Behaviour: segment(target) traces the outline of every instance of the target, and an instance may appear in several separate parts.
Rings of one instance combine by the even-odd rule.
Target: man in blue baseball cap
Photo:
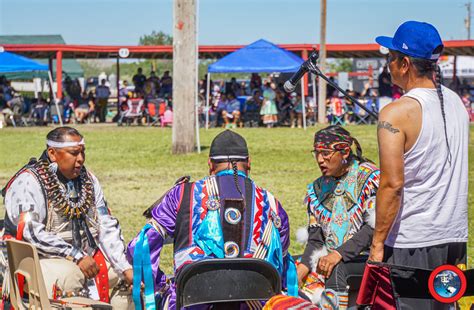
[[[434,26],[425,22],[407,21],[400,26],[393,37],[377,37],[376,42],[389,49],[388,65],[391,75],[392,82],[404,90],[404,96],[384,107],[380,113],[378,123],[378,135],[381,178],[376,200],[377,207],[376,222],[369,260],[427,269],[433,269],[444,264],[460,265],[465,267],[466,259],[466,243],[468,239],[468,219],[467,214],[469,118],[460,98],[455,92],[441,85],[440,69],[436,63],[443,50],[443,43],[438,32]],[[402,309],[437,309],[442,305],[431,300],[409,299],[402,299],[398,302]]]

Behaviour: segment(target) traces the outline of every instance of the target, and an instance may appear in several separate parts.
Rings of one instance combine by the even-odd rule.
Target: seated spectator
[[[83,99],[79,105],[74,111],[75,117],[77,122],[80,123],[84,123],[84,122],[91,113],[94,112],[95,108],[95,99],[93,94],[91,90],[88,94],[84,93],[83,95]]]
[[[227,128],[236,128],[238,123],[240,119],[240,103],[236,98],[234,93],[230,91],[227,95],[227,96],[229,100],[226,106],[226,108],[222,113],[222,117],[224,121],[226,129]]]
[[[215,126],[218,127],[223,125],[224,120],[222,116],[224,110],[225,112],[228,102],[227,95],[224,93],[216,93],[215,97],[214,98],[214,102],[213,106],[215,107],[215,112],[217,116]]]
[[[263,100],[262,107],[260,111],[260,115],[262,116],[262,120],[265,125],[269,128],[273,127],[278,121],[278,111],[276,105],[274,101],[275,96],[275,92],[271,89],[266,89],[263,93]]]
[[[254,89],[253,96],[248,99],[245,103],[243,110],[243,119],[245,127],[258,127],[260,116],[260,111],[262,104],[261,91],[257,89]]]
[[[355,123],[355,106],[353,102],[349,99],[346,97],[344,97],[344,103],[346,110],[345,119],[345,123],[347,124],[351,124]],[[357,95],[355,91],[351,90],[347,90],[347,92],[351,97],[356,98],[357,98]]]
[[[122,84],[122,86],[119,91],[119,96],[125,98],[128,94],[129,90],[128,89],[128,81],[126,80],[124,80]]]
[[[277,88],[276,93],[275,101],[279,113],[278,118],[280,126],[281,125],[285,125],[289,126],[290,124],[290,115],[293,108],[293,106],[290,100],[283,90]]]
[[[312,96],[308,96],[305,101],[306,107],[306,114],[307,124],[311,125],[316,123],[316,118],[315,120],[317,107],[315,100]]]
[[[50,110],[49,107],[49,102],[43,99],[43,98],[42,94],[38,93],[38,95],[37,99],[33,100],[32,104],[32,108],[30,116],[33,122],[36,126],[46,126],[49,120],[48,115]]]
[[[10,107],[6,99],[5,98],[4,93],[0,91],[0,128],[6,127],[7,123],[7,121],[13,114],[13,112]]]
[[[340,124],[338,125],[343,125],[344,123],[345,110],[344,101],[336,95],[339,93],[336,90],[332,95],[326,102],[326,103],[329,108],[328,117],[328,121],[333,125]]]

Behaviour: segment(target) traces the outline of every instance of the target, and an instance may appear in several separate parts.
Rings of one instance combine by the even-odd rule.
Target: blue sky
[[[29,34],[61,34],[68,44],[131,45],[136,45],[141,35],[151,33],[152,29],[172,33],[173,0],[0,0],[0,35]],[[319,43],[320,0],[198,0],[199,8],[199,44],[248,44],[260,38],[264,38],[275,43]],[[444,40],[455,39],[466,39],[467,33],[463,23],[467,13],[464,4],[470,0],[400,0],[396,1],[380,0],[328,0],[327,31],[327,43],[371,43],[376,35],[392,35],[401,22],[411,19],[430,22],[436,26]]]

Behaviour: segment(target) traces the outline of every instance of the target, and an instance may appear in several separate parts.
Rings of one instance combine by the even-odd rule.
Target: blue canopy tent
[[[234,73],[238,72],[242,73],[263,72],[296,72],[300,67],[303,62],[303,59],[291,52],[279,47],[274,44],[263,39],[261,39],[236,51],[227,55],[215,63],[210,65],[208,69],[208,73]]]
[[[300,67],[304,60],[298,56],[264,39],[261,39],[229,54],[208,67],[206,104],[207,112],[209,108],[210,77],[211,73],[258,73],[265,72],[269,73],[276,72],[288,73],[289,72],[296,72]],[[303,103],[303,114],[304,126],[306,129],[305,112],[305,106]],[[208,113],[206,113],[206,128],[208,128],[209,118]]]
[[[0,53],[0,72],[15,72],[38,71],[48,71],[48,66],[36,62],[28,58],[8,52],[4,51]]]
[[[48,71],[49,75],[49,79],[52,86],[52,78],[47,65],[41,64],[30,59],[13,53],[7,52],[0,48],[0,73],[22,72],[35,71]],[[55,97],[55,103],[57,111],[59,111],[58,103]],[[60,114],[58,114],[59,119],[62,126],[62,118]]]

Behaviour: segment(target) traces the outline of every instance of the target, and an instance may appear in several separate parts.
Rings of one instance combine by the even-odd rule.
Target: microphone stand
[[[317,51],[313,51],[306,62],[302,65],[308,69],[308,71],[323,79],[332,86],[340,92],[352,102],[361,108],[368,113],[368,114],[378,120],[378,112],[375,112],[368,109],[355,98],[347,93],[346,91],[341,88],[334,82],[329,79],[320,69],[316,64],[316,60],[318,57]]]

